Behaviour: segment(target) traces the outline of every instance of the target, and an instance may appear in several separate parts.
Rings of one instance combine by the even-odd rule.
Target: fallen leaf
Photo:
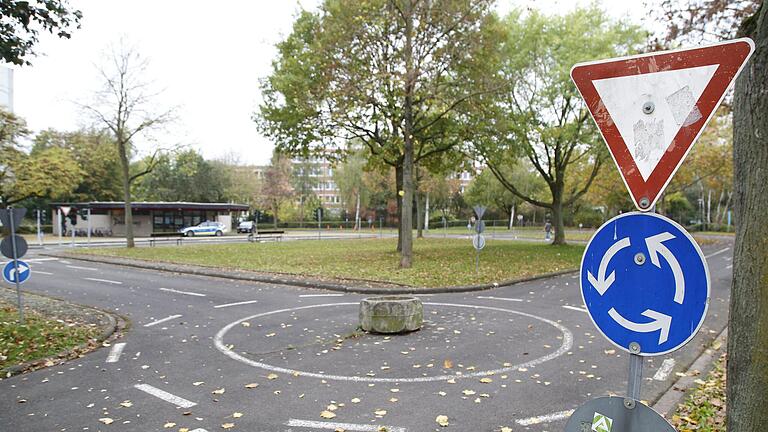
[[[268,380],[273,380],[278,378],[278,375],[273,373],[270,373],[267,377]]]
[[[248,383],[250,384],[246,384],[245,387],[246,388],[250,389],[258,387],[260,385],[257,383]]]
[[[197,381],[199,382],[195,382],[194,381],[193,386],[199,386],[205,383],[202,381]]]
[[[351,404],[352,403],[356,404],[361,402],[362,401],[358,398],[352,398],[351,400]]]
[[[445,369],[449,369],[453,368],[453,362],[449,359],[445,359],[443,364],[443,368]]]
[[[121,406],[128,408],[132,406],[133,405],[131,401],[127,400],[125,401],[120,403]]]
[[[176,426],[176,423],[172,422],[166,422],[163,427],[166,428],[172,428]]]
[[[234,427],[235,426],[234,423],[225,423],[220,426],[224,429],[230,429]]]
[[[502,427],[500,431],[501,432],[512,432],[512,429],[508,427]]]
[[[336,414],[330,411],[323,411],[320,413],[320,417],[326,419],[331,419],[336,417]]]
[[[478,380],[482,383],[491,383],[494,381],[491,378],[485,377]]]
[[[100,418],[99,421],[104,424],[107,425],[111,424],[115,421],[113,419],[106,417],[104,418]]]
[[[378,416],[383,416],[387,414],[387,410],[380,409],[373,412]]]
[[[446,427],[449,425],[449,421],[448,416],[442,415],[438,415],[435,420],[438,424],[438,425],[442,427]]]
[[[225,393],[225,388],[220,388],[222,389],[219,389],[212,391],[212,394],[220,395]]]
[[[243,413],[238,412],[234,412],[232,416],[234,417],[232,418],[239,418],[243,416]]]
[[[476,394],[476,392],[472,390],[466,389],[461,392],[465,395],[468,396]]]

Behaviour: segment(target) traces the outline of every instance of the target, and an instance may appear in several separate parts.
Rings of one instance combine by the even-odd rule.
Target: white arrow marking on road
[[[607,267],[613,256],[621,250],[631,245],[629,237],[625,237],[612,245],[606,252],[601,260],[598,272],[598,276],[597,280],[588,270],[587,276],[589,281],[598,292],[602,296],[611,286],[615,279],[615,271],[606,277]]]
[[[653,320],[653,321],[646,323],[636,323],[628,320],[622,316],[613,308],[611,308],[608,313],[618,324],[627,329],[635,332],[648,333],[660,330],[659,340],[659,344],[667,342],[672,319],[670,316],[648,309],[641,314]]]
[[[22,274],[29,270],[29,267],[19,263],[20,264],[17,264],[19,270],[19,274]],[[17,280],[16,277],[16,268],[12,268],[10,272],[10,280],[15,282]]]
[[[674,276],[675,284],[675,292],[674,301],[679,304],[683,304],[685,293],[685,283],[683,273],[680,265],[673,253],[662,243],[676,237],[668,232],[664,232],[657,235],[646,238],[646,242],[651,261],[656,267],[661,268],[661,266],[658,255],[661,254],[669,264]]]

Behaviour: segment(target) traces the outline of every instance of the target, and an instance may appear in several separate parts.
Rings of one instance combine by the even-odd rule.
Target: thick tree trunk
[[[743,35],[752,37],[756,45],[756,51],[736,82],[734,101],[734,210],[736,233],[733,266],[733,278],[729,317],[727,380],[727,430],[737,432],[764,432],[768,407],[768,211],[768,108],[768,12],[768,8],[764,2],[754,17],[746,20],[741,30]]]
[[[130,168],[128,156],[128,150],[126,144],[122,142],[118,143],[119,156],[121,165],[124,202],[124,216],[125,228],[126,244],[129,249],[135,247],[135,243],[133,230],[132,203],[130,177]]]
[[[413,96],[415,81],[415,72],[413,62],[413,5],[412,0],[406,0],[405,25],[405,45],[404,49],[405,65],[404,112],[404,120],[403,135],[404,141],[403,164],[403,192],[401,222],[401,253],[400,268],[410,268],[412,264],[412,236],[413,220],[414,177]]]
[[[562,201],[563,191],[563,185],[557,184],[552,189],[553,200],[551,209],[552,211],[552,221],[551,221],[554,231],[554,236],[553,245],[566,245],[565,237],[563,207]]]
[[[417,238],[423,238],[423,209],[422,204],[423,206],[422,194],[416,191],[416,216],[417,234]]]

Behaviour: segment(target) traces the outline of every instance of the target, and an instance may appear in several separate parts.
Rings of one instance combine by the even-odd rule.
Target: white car
[[[237,230],[238,233],[251,233],[254,227],[254,222],[252,221],[243,221],[238,225]]]
[[[222,236],[224,232],[225,227],[223,223],[217,222],[204,222],[196,226],[190,227],[184,227],[178,231],[188,237],[199,235],[209,235]]]

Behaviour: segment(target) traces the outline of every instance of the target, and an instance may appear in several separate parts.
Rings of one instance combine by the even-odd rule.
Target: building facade
[[[132,204],[133,227],[134,235],[138,237],[147,237],[154,233],[176,232],[183,227],[195,226],[206,221],[216,221],[224,224],[224,233],[232,230],[233,222],[238,220],[240,216],[249,211],[249,206],[242,204],[216,203],[168,202],[136,202]],[[67,231],[87,229],[89,225],[92,232],[102,232],[110,236],[122,237],[126,233],[124,202],[80,202],[78,203],[51,203],[51,210],[54,234],[58,235],[62,228]],[[72,225],[70,219],[65,217],[63,226],[59,217],[59,210],[66,213],[77,212],[85,209],[90,209],[90,216],[88,221],[84,221],[78,214],[76,218],[76,224]]]

